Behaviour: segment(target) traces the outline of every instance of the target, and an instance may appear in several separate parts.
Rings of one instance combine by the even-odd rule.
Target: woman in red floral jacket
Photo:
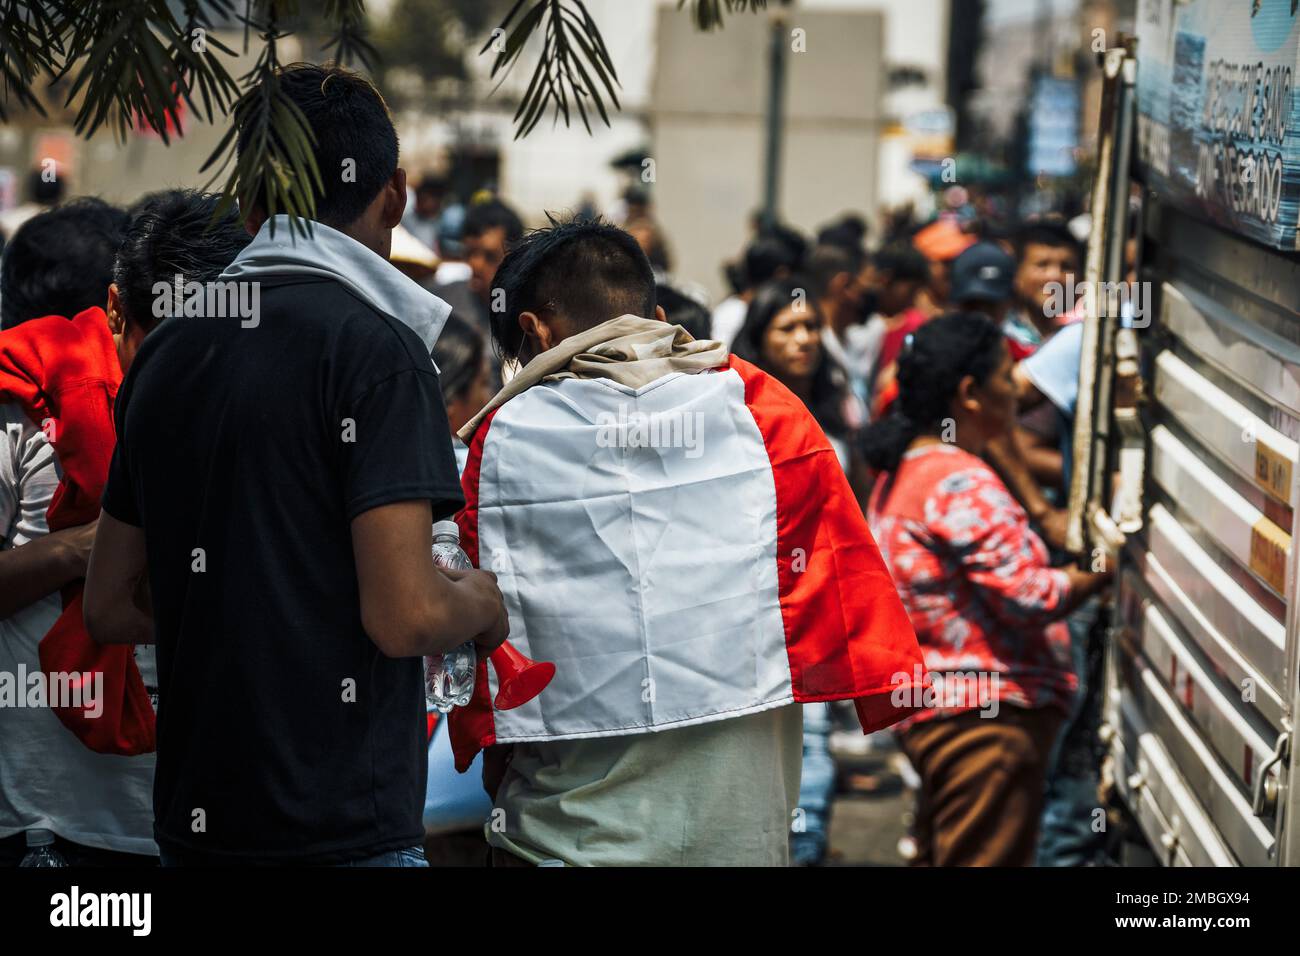
[[[880,471],[868,508],[868,520],[914,625],[933,684],[920,715],[900,727],[901,745],[922,779],[917,815],[918,865],[1027,865],[1033,856],[1049,751],[1076,687],[1063,615],[1106,583],[1107,575],[1049,566],[1047,551],[1021,507],[980,455],[986,441],[1005,432],[1014,420],[1016,396],[1010,352],[998,327],[981,314],[946,314],[910,334],[898,359],[899,397],[888,416],[868,430],[864,439],[867,460]]]

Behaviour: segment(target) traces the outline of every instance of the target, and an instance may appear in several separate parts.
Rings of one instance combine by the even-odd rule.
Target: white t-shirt
[[[711,316],[711,337],[731,348],[735,338],[743,326],[747,315],[748,304],[737,296],[730,296],[722,301],[714,310]]]
[[[150,754],[132,757],[98,754],[85,747],[49,707],[0,706],[0,838],[36,828],[51,830],[61,837],[86,846],[122,852],[154,855],[152,792],[155,758]],[[5,550],[24,545],[47,533],[45,514],[59,480],[56,460],[43,432],[28,420],[19,406],[0,404],[0,546]],[[0,621],[0,671],[10,683],[40,672],[38,644],[62,611],[61,600],[57,592]],[[147,688],[153,691],[157,684],[153,648],[137,648],[137,663]],[[25,678],[17,687],[22,690],[31,685]]]

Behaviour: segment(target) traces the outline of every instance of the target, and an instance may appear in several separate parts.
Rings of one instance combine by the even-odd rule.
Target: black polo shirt
[[[288,277],[261,283],[258,323],[249,328],[238,318],[170,318],[145,340],[116,400],[118,440],[102,505],[107,513],[145,530],[156,631],[160,694],[155,792],[156,837],[162,849],[199,858],[324,863],[357,859],[421,842],[427,756],[421,662],[386,658],[363,631],[349,522],[368,509],[403,500],[431,499],[434,520],[450,516],[462,502],[445,410],[430,357],[417,335],[329,279]]]

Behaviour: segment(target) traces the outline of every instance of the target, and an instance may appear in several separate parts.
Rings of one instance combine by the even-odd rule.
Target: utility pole
[[[773,227],[779,220],[780,161],[784,132],[784,104],[786,81],[789,37],[787,12],[793,0],[781,0],[779,7],[773,11],[770,24],[769,45],[769,77],[762,221],[765,227]]]

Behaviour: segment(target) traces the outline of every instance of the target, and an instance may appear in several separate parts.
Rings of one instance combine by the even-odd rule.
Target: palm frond
[[[527,136],[545,116],[549,107],[555,123],[562,119],[567,127],[575,110],[587,131],[592,131],[587,105],[593,106],[605,124],[609,126],[609,113],[604,101],[607,97],[617,110],[619,104],[616,88],[619,83],[616,70],[597,25],[582,0],[534,0],[524,9],[529,0],[517,0],[502,22],[495,36],[505,36],[505,42],[492,64],[491,78],[503,78],[520,59],[529,39],[540,31],[542,47],[528,85],[514,116],[517,139]],[[493,42],[490,38],[480,52],[486,52]]]

